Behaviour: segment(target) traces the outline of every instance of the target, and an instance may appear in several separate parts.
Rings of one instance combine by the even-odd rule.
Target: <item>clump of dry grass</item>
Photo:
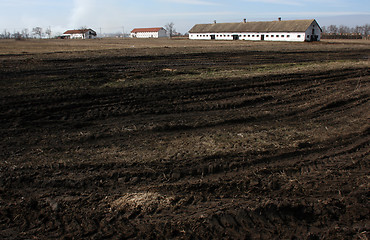
[[[172,201],[173,201],[173,197],[164,196],[158,193],[150,192],[139,192],[137,193],[128,193],[114,201],[111,205],[112,209],[120,211],[123,210],[137,210],[146,213],[148,213],[169,207]]]

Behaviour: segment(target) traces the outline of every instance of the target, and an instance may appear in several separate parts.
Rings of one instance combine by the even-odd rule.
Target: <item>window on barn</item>
[[[302,36],[300,35],[296,36],[299,38]]]
[[[250,37],[250,35],[247,36]]]
[[[279,35],[276,35],[276,37],[279,37]]]
[[[269,35],[266,35],[266,37],[269,37]]]
[[[274,35],[271,35],[271,37],[274,37]]]
[[[286,36],[285,35],[281,35],[282,38]]]
[[[287,35],[287,38],[290,38],[290,35]]]
[[[311,37],[309,36],[311,35],[307,35],[307,38]]]

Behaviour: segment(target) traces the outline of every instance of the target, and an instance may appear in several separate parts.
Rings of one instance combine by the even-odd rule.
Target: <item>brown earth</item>
[[[165,48],[129,50],[119,49],[72,52],[7,54],[0,55],[0,122],[1,126],[0,155],[0,238],[5,239],[215,239],[368,239],[370,231],[369,179],[370,109],[369,45],[344,43],[334,49],[330,42],[311,44],[295,44],[291,50],[279,48],[279,43],[274,43],[276,48],[249,49],[247,43],[216,49],[177,47],[169,51]]]

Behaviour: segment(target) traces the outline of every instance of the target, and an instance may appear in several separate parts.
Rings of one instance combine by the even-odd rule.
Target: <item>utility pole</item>
[[[122,38],[126,37],[125,36],[124,30],[124,26],[122,26],[122,31],[123,29],[122,34]]]

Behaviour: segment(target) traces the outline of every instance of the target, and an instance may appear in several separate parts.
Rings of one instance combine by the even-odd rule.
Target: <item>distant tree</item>
[[[354,26],[353,33],[359,34],[362,34],[362,27],[357,25],[355,28]]]
[[[43,32],[42,28],[40,27],[34,27],[32,31],[34,35],[39,36],[40,40],[41,39]]]
[[[348,26],[340,25],[338,29],[338,33],[342,34],[349,33],[351,32],[350,28]]]
[[[45,34],[48,35],[49,38],[51,38],[51,36],[52,32],[50,27],[45,30]]]
[[[329,27],[329,31],[334,34],[338,34],[339,30],[338,31],[338,26],[336,25],[330,25]]]
[[[342,38],[347,39],[357,39],[361,38],[360,35],[363,38],[369,38],[370,24],[366,24],[361,26],[357,25],[356,27],[350,27],[342,25],[341,24],[338,28],[336,25],[331,25],[327,27],[324,26],[322,27],[323,33],[328,34],[332,36],[331,38],[341,38],[337,35],[342,35]]]
[[[12,34],[12,38],[13,38],[17,40],[22,40],[22,34],[19,32],[15,32]]]
[[[165,25],[165,29],[167,30],[167,34],[168,34],[171,39],[173,35],[174,35],[175,31],[174,25],[176,25],[172,22],[169,23]]]
[[[330,25],[328,28],[328,33],[335,34],[339,33],[338,32],[338,27],[335,25]]]
[[[322,27],[322,32],[324,33],[328,33],[327,27],[325,26]]]
[[[366,38],[369,34],[370,28],[370,24],[367,24],[363,26],[363,34]]]
[[[26,28],[23,29],[21,34],[23,38],[28,39],[29,37],[29,30]]]
[[[3,38],[8,39],[12,38],[11,37],[11,33],[9,32],[5,29],[4,30],[4,31],[2,35],[3,35]]]

